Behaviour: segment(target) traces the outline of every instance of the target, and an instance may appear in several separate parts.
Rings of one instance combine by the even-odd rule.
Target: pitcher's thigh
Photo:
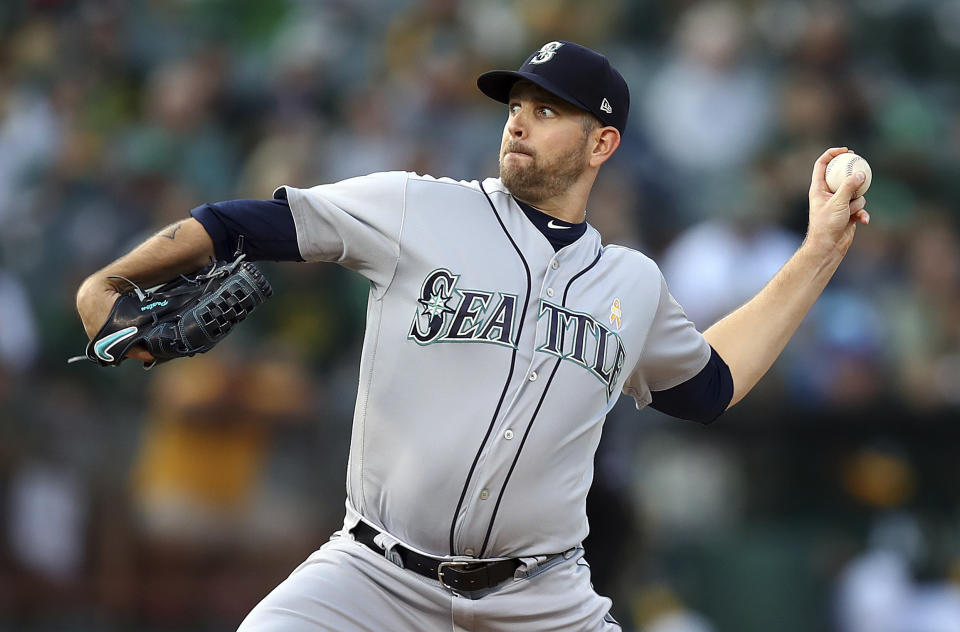
[[[476,621],[483,623],[476,628],[476,632],[558,632],[576,630],[580,632],[621,632],[621,626],[608,614],[612,601],[595,593],[591,583],[589,566],[580,553],[573,557],[531,578],[518,582],[498,592],[476,601]]]
[[[241,625],[237,632],[413,632],[452,630],[452,619],[449,596],[408,571],[400,569],[360,544],[348,539],[330,541],[313,554],[254,608]]]

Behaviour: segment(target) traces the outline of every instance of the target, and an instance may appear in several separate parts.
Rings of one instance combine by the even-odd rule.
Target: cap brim
[[[520,80],[526,80],[540,87],[570,104],[580,109],[590,112],[588,107],[562,90],[540,75],[518,71],[500,70],[484,72],[477,78],[477,87],[487,96],[502,103],[508,103],[510,91],[515,83]]]

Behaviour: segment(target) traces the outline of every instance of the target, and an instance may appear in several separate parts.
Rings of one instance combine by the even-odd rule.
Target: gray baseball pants
[[[541,564],[534,562],[520,566],[513,577],[479,599],[457,596],[440,583],[399,567],[343,532],[339,532],[311,555],[249,613],[237,632],[493,632],[618,632],[622,629],[609,614],[610,600],[597,594],[590,583],[590,569],[583,557],[583,548],[572,549]]]

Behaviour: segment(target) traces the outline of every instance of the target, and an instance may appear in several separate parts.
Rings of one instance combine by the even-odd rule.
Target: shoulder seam
[[[654,315],[654,320],[651,320],[651,324],[647,331],[647,334],[644,339],[644,343],[637,358],[637,365],[641,364],[644,353],[650,337],[650,330],[652,329],[653,323],[660,308],[660,304],[663,297],[664,281],[661,273],[660,278],[660,282],[658,285],[658,295]],[[647,384],[647,390],[652,390],[647,380],[646,375],[644,375],[644,383]]]
[[[610,248],[614,248],[625,251],[627,253],[638,255],[643,258],[643,260],[647,261],[652,264],[659,270],[659,264],[649,255],[637,249],[617,244],[606,244],[601,247],[605,249]]]
[[[628,252],[636,253],[645,256],[643,257],[651,258],[647,255],[646,255],[641,251],[630,247],[617,244],[607,244],[603,247],[608,248],[614,248],[624,250]]]
[[[407,188],[410,178],[409,172],[405,172],[405,176],[403,186],[401,210],[401,219],[397,237],[397,254],[393,272],[389,280],[382,290],[379,294],[378,300],[381,300],[387,293],[395,279],[399,268],[399,263],[402,253],[402,245],[403,231],[405,223],[407,207]]]
[[[472,186],[472,183],[480,183],[476,180],[472,181],[454,180],[451,178],[442,179],[433,177],[434,176],[425,177],[422,175],[411,172],[406,172],[407,176],[407,183],[412,179],[420,182],[440,184],[456,186],[474,191],[481,194],[479,187]]]

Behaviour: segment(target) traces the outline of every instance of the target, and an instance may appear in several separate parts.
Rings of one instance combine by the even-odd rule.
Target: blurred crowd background
[[[633,101],[628,132],[613,162],[603,169],[587,213],[606,241],[638,248],[658,260],[675,295],[701,330],[747,299],[767,281],[803,239],[811,164],[827,146],[846,145],[868,158],[873,168],[870,227],[860,227],[847,259],[779,361],[753,394],[708,429],[621,402],[608,418],[589,504],[593,532],[586,545],[598,592],[612,596],[623,629],[653,632],[956,632],[960,627],[960,182],[960,2],[953,0],[764,1],[570,0],[5,0],[0,6],[0,631],[231,631],[254,604],[339,526],[367,287],[336,266],[265,264],[276,297],[212,353],[143,372],[133,361],[111,371],[64,362],[87,341],[74,310],[74,292],[84,277],[203,201],[268,197],[279,183],[306,186],[391,168],[471,180],[495,175],[504,108],[478,93],[474,77],[488,68],[516,68],[530,52],[555,39],[571,39],[605,52],[628,79]]]

